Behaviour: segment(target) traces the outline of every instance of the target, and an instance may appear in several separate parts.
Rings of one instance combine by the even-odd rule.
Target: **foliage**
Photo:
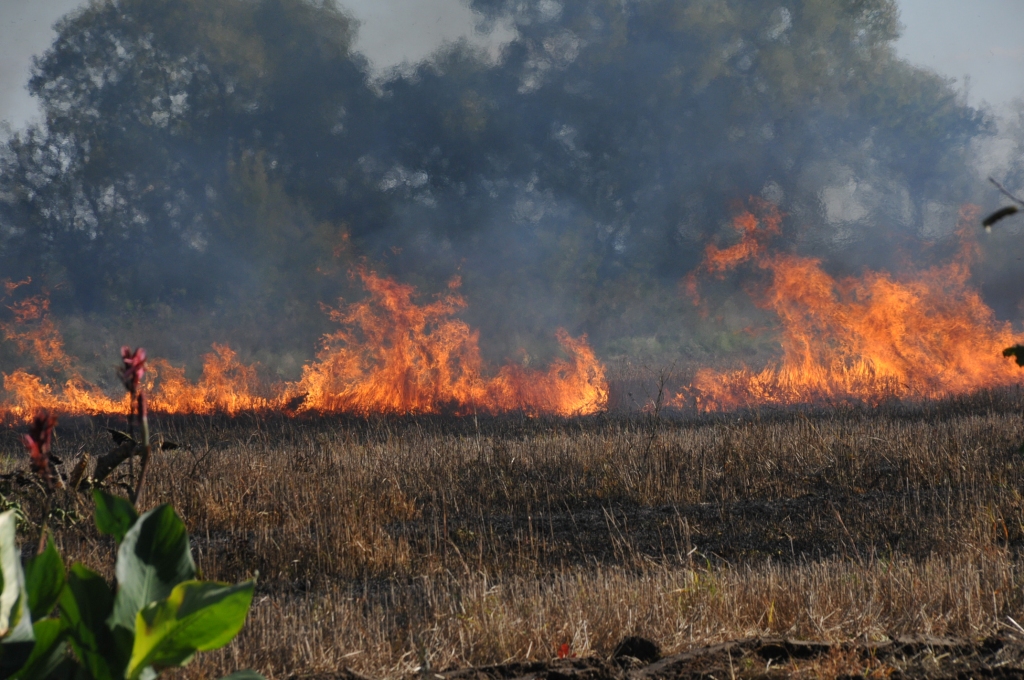
[[[41,553],[29,559],[23,571],[15,538],[15,511],[0,513],[0,564],[4,573],[0,601],[0,677],[27,680],[90,678],[97,680],[150,680],[165,668],[186,665],[197,652],[220,648],[236,636],[244,622],[253,596],[254,580],[235,585],[198,581],[184,525],[168,504],[159,506],[139,516],[128,502],[95,488],[96,524],[101,533],[113,536],[119,545],[116,567],[117,586],[112,589],[101,576],[80,563],[74,563],[66,574],[63,562],[51,539]]]

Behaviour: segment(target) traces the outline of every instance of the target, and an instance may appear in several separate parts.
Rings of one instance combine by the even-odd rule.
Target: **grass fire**
[[[573,0],[395,0],[66,0],[0,6],[0,50],[5,62],[33,32],[9,41],[10,26],[55,23],[22,75],[33,112],[0,128],[0,680],[348,680],[687,680],[691,678],[1024,677],[1024,230],[1024,104],[989,105],[990,83],[954,80],[906,55],[921,27],[914,0]],[[1008,16],[976,39],[995,61],[1016,53],[1000,27],[1020,25]],[[936,2],[931,14],[966,36],[952,3]],[[0,68],[0,119],[14,106]],[[946,54],[980,49],[956,37]]]
[[[261,386],[253,367],[240,363],[229,346],[217,345],[204,357],[201,380],[191,384],[181,370],[160,359],[151,364],[152,409],[169,414],[203,414],[282,411],[366,415],[451,413],[460,414],[521,412],[533,415],[589,415],[604,409],[608,400],[605,370],[583,338],[575,339],[559,329],[557,339],[567,355],[542,372],[508,364],[492,376],[485,376],[476,333],[454,316],[466,303],[457,293],[458,278],[450,282],[450,292],[432,303],[416,304],[414,289],[361,268],[356,273],[368,292],[367,300],[328,313],[343,328],[323,338],[316,361],[303,367],[301,380],[291,383]],[[59,331],[48,313],[48,299],[35,297],[12,303],[13,322],[2,329],[7,339],[14,341],[37,367],[59,369],[71,377],[59,385],[46,384],[40,376],[21,369],[3,376],[8,398],[0,407],[8,417],[23,418],[42,408],[74,415],[111,415],[125,412],[126,404],[105,394],[99,387],[85,382],[75,370],[74,361],[64,351]],[[7,282],[8,295],[20,285]]]

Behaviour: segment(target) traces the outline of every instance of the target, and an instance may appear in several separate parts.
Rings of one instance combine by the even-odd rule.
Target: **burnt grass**
[[[986,392],[937,402],[758,411],[717,415],[616,413],[569,420],[517,416],[364,418],[263,415],[153,418],[153,430],[180,447],[155,456],[143,505],[171,502],[189,525],[203,577],[233,582],[260,573],[253,611],[243,634],[225,650],[204,655],[177,675],[205,679],[250,666],[272,677],[401,677],[428,674],[444,678],[835,677],[845,676],[1024,677],[1024,490],[1024,393],[1013,391]],[[58,499],[57,541],[65,556],[112,574],[112,544],[96,536],[87,495],[66,493]],[[69,470],[82,452],[101,454],[111,447],[107,426],[124,429],[123,419],[64,418],[55,448]],[[41,490],[8,481],[0,493],[24,511],[23,545],[35,544],[43,506]],[[12,427],[3,440],[7,472],[28,467]],[[625,654],[619,643],[630,635],[655,642],[658,654]]]

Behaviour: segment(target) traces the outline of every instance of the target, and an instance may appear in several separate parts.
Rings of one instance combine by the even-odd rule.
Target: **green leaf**
[[[130,655],[131,645],[131,634],[117,634],[108,627],[107,621],[114,607],[114,596],[104,578],[77,562],[71,568],[67,578],[66,586],[59,599],[61,621],[68,632],[74,650],[95,680],[121,680]]]
[[[118,587],[109,625],[134,633],[137,613],[148,604],[168,597],[175,586],[196,576],[196,568],[191,554],[186,527],[170,506],[165,504],[157,507],[142,515],[126,534],[119,548],[115,570]]]
[[[21,620],[28,624],[23,631],[20,625],[12,631],[0,644],[0,679],[9,678],[25,665],[29,659],[35,645],[34,634],[31,622],[27,614]]]
[[[51,677],[64,659],[67,647],[66,632],[62,620],[54,618],[48,618],[34,623],[35,645],[28,660],[15,676],[15,680],[45,680]]]
[[[29,605],[33,619],[38,620],[47,616],[56,605],[65,582],[64,562],[55,548],[52,538],[48,538],[45,550],[40,554],[29,559],[26,565],[25,574]]]
[[[0,576],[2,580],[0,584],[0,638],[6,638],[20,623],[26,598],[24,595],[25,591],[24,575],[21,567],[20,552],[16,543],[16,510],[8,510],[0,515]]]
[[[16,542],[16,510],[10,510],[0,514],[0,576],[2,580],[0,587],[0,657],[0,678],[8,678],[21,668],[28,659],[34,646],[34,635],[28,603],[28,596],[20,560],[20,554]]]
[[[128,501],[120,497],[109,494],[99,489],[93,489],[92,493],[95,506],[95,523],[100,533],[106,535],[112,535],[117,543],[121,543],[125,535],[139,517],[133,505]]]
[[[25,616],[23,620],[28,622],[27,633],[16,629],[0,643],[0,679],[5,679],[10,677],[20,670],[28,661],[35,646],[34,633],[29,617]]]
[[[250,669],[245,669],[229,674],[220,680],[266,680],[262,674]]]
[[[197,652],[218,649],[232,640],[242,628],[253,598],[254,582],[250,580],[233,586],[211,582],[189,581],[177,585],[165,600],[149,604],[138,613],[134,645],[127,676],[134,680],[143,669],[150,666],[159,669],[187,664]]]

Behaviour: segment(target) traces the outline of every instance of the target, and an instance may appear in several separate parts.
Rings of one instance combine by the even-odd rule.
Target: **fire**
[[[756,296],[756,304],[777,314],[781,327],[782,358],[778,363],[756,371],[747,367],[725,372],[704,368],[698,371],[691,385],[676,396],[676,405],[692,404],[703,410],[722,410],[758,405],[849,402],[877,403],[887,396],[931,398],[1019,382],[1019,370],[1000,354],[1002,349],[1016,342],[1010,324],[999,322],[968,280],[977,251],[966,231],[977,221],[976,208],[965,209],[961,214],[962,251],[952,262],[916,273],[913,277],[898,278],[884,272],[867,271],[862,277],[835,280],[827,274],[817,259],[769,251],[768,244],[780,231],[782,216],[774,205],[756,200],[755,212],[747,211],[735,217],[734,226],[742,238],[736,245],[722,249],[709,245],[698,271],[723,277],[726,272],[748,263],[765,272],[770,280]],[[695,276],[685,282],[688,289],[696,292]]]
[[[961,252],[949,263],[902,276],[876,271],[838,280],[826,273],[820,260],[770,249],[781,232],[783,215],[770,203],[753,201],[753,209],[739,213],[732,223],[740,239],[730,247],[707,246],[702,264],[682,284],[697,302],[701,277],[723,277],[743,267],[764,280],[753,300],[778,318],[781,357],[770,366],[720,371],[703,367],[669,405],[710,411],[765,405],[854,402],[875,404],[888,397],[933,398],[1019,382],[1021,373],[1000,351],[1017,342],[1009,323],[999,322],[968,280],[978,251],[968,232],[977,220],[976,209],[961,212]],[[192,383],[183,369],[160,360],[150,361],[145,381],[151,409],[168,414],[197,414],[255,412],[381,414],[457,414],[522,412],[531,415],[581,416],[607,409],[608,391],[605,368],[585,339],[559,330],[556,337],[565,355],[541,370],[510,363],[495,370],[485,366],[479,347],[479,334],[458,317],[466,305],[457,277],[445,292],[424,303],[414,288],[359,267],[353,274],[368,293],[364,300],[325,309],[338,328],[322,338],[316,358],[304,367],[298,381],[267,385],[260,380],[257,367],[244,364],[230,347],[217,344],[204,358],[202,376]],[[130,408],[126,397],[113,398],[83,378],[66,350],[44,293],[12,301],[30,281],[4,284],[3,300],[10,318],[0,324],[0,333],[19,351],[33,358],[38,371],[19,369],[3,375],[4,401],[0,403],[0,417],[24,419],[40,408],[72,414],[126,414]]]
[[[415,289],[360,268],[357,272],[370,296],[364,301],[330,313],[332,319],[341,325],[341,329],[325,338],[317,361],[305,367],[300,381],[289,389],[291,395],[303,398],[301,409],[358,413],[492,413],[523,411],[533,415],[552,414],[564,416],[593,413],[605,408],[608,399],[604,368],[584,339],[574,340],[561,330],[557,337],[569,359],[555,361],[545,373],[509,366],[502,368],[495,377],[485,377],[476,332],[454,315],[467,304],[457,292],[459,281],[454,278],[447,293],[432,303],[420,306],[414,303]]]
[[[67,376],[57,392],[52,385],[41,377],[22,369],[4,375],[4,387],[9,396],[7,406],[0,406],[0,410],[19,419],[28,418],[40,408],[56,411],[81,413],[120,412],[121,404],[105,395],[101,390],[85,381],[73,367],[73,360],[64,350],[63,339],[55,323],[50,316],[50,303],[46,290],[19,300],[9,301],[15,291],[32,283],[31,278],[18,282],[5,281],[3,302],[12,315],[11,321],[0,323],[0,331],[5,339],[12,342],[19,351],[32,357],[39,368],[48,373],[61,373]]]
[[[49,315],[49,297],[45,292],[15,301],[6,306],[13,316],[13,322],[0,324],[0,330],[6,340],[12,341],[21,353],[33,355],[40,367],[66,369],[70,367],[70,358],[64,353],[63,339]],[[32,283],[30,278],[19,282],[4,282],[5,294],[2,302],[7,301],[16,290]]]
[[[154,360],[150,364],[152,390],[151,408],[156,411],[173,414],[193,413],[197,414],[222,413],[233,415],[243,411],[260,411],[270,409],[276,405],[275,399],[261,394],[261,386],[255,367],[245,365],[238,361],[236,353],[227,346],[214,344],[213,351],[204,356],[203,370],[199,382],[194,384],[188,381],[183,368],[175,367],[163,360]]]
[[[128,398],[119,400],[110,398],[98,387],[89,383],[76,374],[63,383],[57,390],[38,376],[20,369],[10,374],[4,374],[4,388],[8,395],[6,402],[0,408],[0,412],[7,418],[27,419],[41,407],[59,413],[75,414],[128,413]]]
[[[261,383],[255,366],[245,366],[228,346],[216,345],[204,358],[202,375],[195,384],[186,378],[184,369],[158,359],[150,362],[146,380],[152,410],[172,414],[236,414],[243,411],[340,412],[355,414],[456,414],[518,412],[567,416],[591,414],[607,408],[608,392],[604,367],[583,337],[575,339],[560,329],[556,336],[566,355],[541,372],[509,364],[490,376],[480,355],[477,332],[455,316],[467,305],[458,293],[459,279],[452,280],[448,291],[433,302],[417,304],[415,289],[361,268],[355,272],[368,293],[366,300],[327,311],[340,329],[324,337],[316,360],[304,367],[299,381],[270,386]],[[49,302],[43,295],[10,305],[14,322],[0,327],[5,336],[42,369],[70,376],[62,382],[21,369],[2,375],[6,399],[0,406],[3,416],[24,419],[41,407],[62,413],[88,415],[128,413],[128,398],[114,399],[82,378],[65,352],[59,331],[49,316]],[[7,284],[8,297],[18,284]]]

